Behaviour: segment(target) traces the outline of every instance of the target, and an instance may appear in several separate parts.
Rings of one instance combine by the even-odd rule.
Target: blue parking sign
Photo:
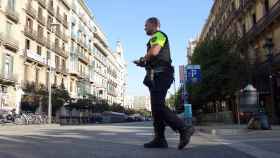
[[[200,65],[187,65],[186,67],[186,71],[185,75],[187,76],[185,76],[187,80],[186,79],[187,83],[191,83],[190,84],[199,82],[201,79],[201,72]]]

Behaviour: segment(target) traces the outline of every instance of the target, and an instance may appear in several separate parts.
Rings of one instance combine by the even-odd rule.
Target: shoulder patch
[[[151,38],[151,42],[153,42],[153,43],[157,41],[157,36],[155,36]]]

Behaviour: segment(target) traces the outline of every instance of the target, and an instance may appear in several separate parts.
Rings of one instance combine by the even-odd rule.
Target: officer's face
[[[157,28],[155,24],[148,22],[146,22],[145,25],[145,29],[144,29],[146,33],[146,34],[150,36],[150,35],[154,35],[152,34],[156,31],[156,27]]]

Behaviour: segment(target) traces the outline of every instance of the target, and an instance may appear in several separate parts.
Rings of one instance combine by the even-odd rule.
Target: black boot
[[[144,144],[144,148],[168,148],[168,146],[167,142],[165,138],[161,138],[156,136],[153,140],[149,142]]]
[[[164,131],[165,131],[165,127],[164,125],[162,126],[157,126],[155,123],[154,125],[154,131],[155,135],[153,140],[149,142],[144,144],[144,148],[168,148],[168,146],[167,142],[165,138]]]
[[[180,150],[184,148],[185,146],[189,144],[192,134],[193,135],[195,131],[196,130],[192,127],[186,127],[184,128],[180,130],[179,129],[180,137],[180,141],[178,145],[178,149]]]

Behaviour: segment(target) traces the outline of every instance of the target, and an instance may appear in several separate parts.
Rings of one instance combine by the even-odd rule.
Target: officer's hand
[[[132,62],[134,63],[138,66],[141,67],[145,67],[146,65],[146,61],[144,57],[142,57],[139,59]]]

